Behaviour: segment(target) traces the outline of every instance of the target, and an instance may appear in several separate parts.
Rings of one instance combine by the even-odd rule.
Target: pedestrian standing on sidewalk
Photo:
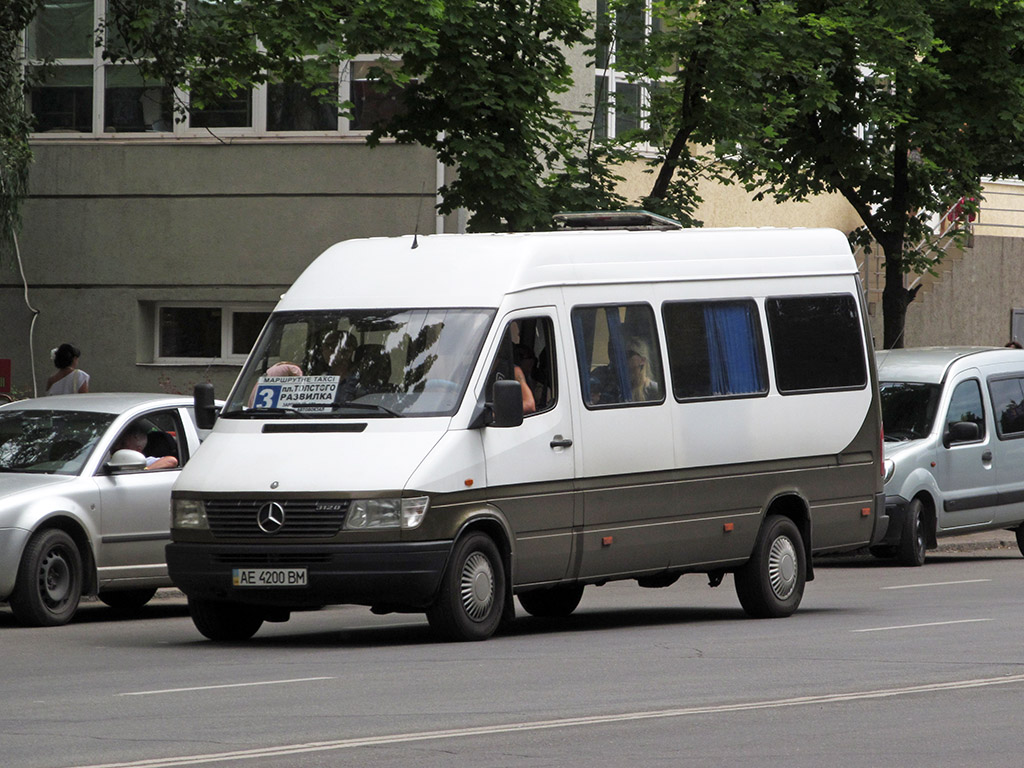
[[[89,391],[90,375],[78,368],[78,363],[81,353],[79,349],[70,343],[64,343],[51,352],[57,372],[47,380],[46,395],[85,393]]]

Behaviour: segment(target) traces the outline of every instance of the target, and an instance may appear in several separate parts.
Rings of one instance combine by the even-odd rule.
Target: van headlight
[[[893,460],[889,459],[885,459],[883,464],[884,468],[884,483],[888,483],[893,476],[895,471],[895,464]]]
[[[205,505],[203,501],[198,499],[191,499],[171,498],[171,529],[208,530],[209,525],[205,510]]]
[[[409,498],[362,499],[354,500],[350,503],[344,525],[344,530],[360,530],[390,528],[414,529],[420,525],[426,513],[429,500],[428,496]]]

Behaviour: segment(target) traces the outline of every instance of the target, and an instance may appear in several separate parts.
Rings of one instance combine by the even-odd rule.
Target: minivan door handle
[[[985,451],[982,455],[982,460],[986,462],[991,461],[993,455],[991,451]]]
[[[561,435],[555,435],[550,444],[550,448],[566,448],[572,446],[572,440],[568,438],[565,438]]]

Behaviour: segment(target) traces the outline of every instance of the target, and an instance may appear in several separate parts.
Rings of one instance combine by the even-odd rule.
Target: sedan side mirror
[[[147,466],[147,459],[145,455],[138,451],[127,449],[121,449],[114,452],[104,466],[111,473],[120,473],[145,470]]]

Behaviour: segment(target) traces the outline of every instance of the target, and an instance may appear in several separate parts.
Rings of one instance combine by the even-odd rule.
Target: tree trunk
[[[883,315],[883,349],[903,348],[905,341],[905,325],[907,308],[916,293],[907,290],[903,285],[904,281],[902,250],[902,242],[898,246],[892,245],[888,247],[882,245],[885,256],[885,280],[882,299]]]

